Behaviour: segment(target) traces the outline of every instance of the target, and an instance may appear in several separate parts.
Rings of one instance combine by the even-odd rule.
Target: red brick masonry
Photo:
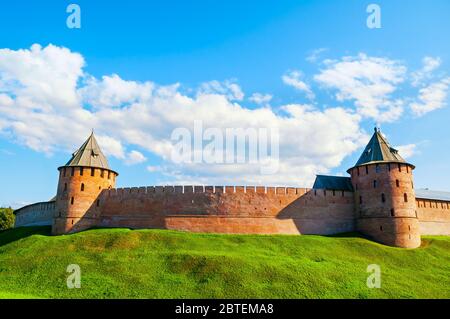
[[[21,209],[16,218],[16,227],[37,224],[52,225],[54,235],[80,231],[92,227],[157,228],[201,232],[256,234],[313,234],[326,235],[354,231],[359,231],[382,243],[394,246],[412,248],[420,246],[420,235],[450,235],[450,202],[415,199],[411,169],[404,164],[400,170],[394,166],[389,169],[386,163],[378,167],[371,165],[360,167],[359,177],[356,170],[351,172],[355,192],[317,189],[273,187],[169,186],[163,187],[115,188],[116,173],[108,170],[95,169],[92,177],[91,168],[84,168],[82,176],[80,168],[67,168],[66,172],[61,168],[56,202],[40,203]],[[377,179],[377,185],[372,184]]]

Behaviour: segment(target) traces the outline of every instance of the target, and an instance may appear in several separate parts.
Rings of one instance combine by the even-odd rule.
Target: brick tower
[[[52,230],[52,233],[56,235],[78,231],[95,226],[99,215],[99,208],[101,204],[99,196],[103,190],[115,187],[115,182],[118,175],[116,172],[110,169],[106,158],[101,151],[93,133],[74,154],[67,164],[58,168],[59,172],[59,179],[57,191],[56,207]]]
[[[347,170],[351,177],[355,195],[356,223],[357,230],[379,242],[387,245],[408,248],[415,248],[420,246],[421,242],[416,209],[416,203],[412,172],[415,167],[407,162],[399,155],[397,150],[392,148],[376,127],[375,132],[355,166]]]

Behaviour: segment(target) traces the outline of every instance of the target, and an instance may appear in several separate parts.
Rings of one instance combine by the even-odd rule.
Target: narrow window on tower
[[[400,183],[399,180],[396,180],[396,187],[400,187]]]
[[[75,204],[74,203],[74,197],[71,197],[71,205]]]
[[[336,194],[334,189],[333,192],[333,196],[337,195]]]
[[[390,163],[387,164],[388,170],[389,171],[391,171],[391,167]]]
[[[80,176],[83,176],[83,167],[80,167]]]
[[[67,183],[65,183],[64,186],[64,191],[67,191]]]
[[[368,166],[366,164],[365,168],[366,170],[366,174],[369,174]]]
[[[357,175],[360,176],[360,170],[358,166],[357,169]]]
[[[373,183],[373,187],[376,188],[377,188],[377,180],[374,180]]]
[[[412,189],[414,189],[414,182],[412,180],[411,183]]]
[[[73,166],[71,169],[71,176],[74,176],[75,169]]]
[[[376,169],[375,167],[376,173],[378,173],[380,172],[380,165],[378,164],[376,164]]]
[[[363,203],[362,196],[360,196],[359,199],[359,203],[362,204]]]
[[[406,165],[406,170],[408,174],[409,172],[409,167],[410,166]]]
[[[104,171],[102,168],[101,173],[101,178],[105,177],[104,176]]]
[[[97,200],[96,205],[98,208],[100,204],[100,200]]]
[[[91,168],[91,176],[94,176],[95,174],[95,168]]]
[[[83,192],[85,188],[84,183],[82,183],[81,186],[81,191]]]
[[[386,198],[384,193],[382,193],[381,196],[382,203],[385,203],[386,202]]]
[[[65,178],[66,174],[66,168],[64,168],[63,171],[63,175]]]
[[[398,169],[400,173],[401,171],[401,164],[398,164]]]
[[[108,177],[107,177],[109,181],[110,177],[111,173],[112,172],[108,171]]]
[[[395,215],[395,211],[392,207],[391,212],[391,216],[394,217]]]
[[[404,195],[404,202],[408,202],[408,197],[406,193]]]

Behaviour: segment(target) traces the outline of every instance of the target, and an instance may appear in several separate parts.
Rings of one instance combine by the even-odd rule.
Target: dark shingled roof
[[[90,136],[76,152],[72,154],[72,158],[67,162],[65,166],[89,167],[93,167],[106,169],[110,170],[108,163],[106,158],[102,152],[96,140],[93,131]]]
[[[450,201],[450,192],[440,191],[435,191],[427,189],[416,189],[415,194],[416,198],[423,199],[430,199],[442,201]]]
[[[353,188],[350,177],[329,176],[321,175],[317,175],[314,184],[313,189],[319,189],[336,190],[349,191],[353,191]]]
[[[390,146],[388,142],[381,133],[379,129],[375,128],[375,131],[371,139],[357,162],[354,167],[370,164],[381,163],[404,163],[413,166],[405,161],[400,155],[396,149]],[[350,168],[348,172],[351,170]]]

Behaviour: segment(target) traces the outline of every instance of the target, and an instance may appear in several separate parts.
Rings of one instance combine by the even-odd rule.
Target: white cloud
[[[314,99],[315,96],[310,87],[310,86],[300,79],[304,76],[303,75],[300,71],[296,70],[287,73],[282,76],[282,79],[285,84],[293,87],[296,89],[305,93],[308,99]]]
[[[329,49],[325,48],[320,48],[312,51],[311,54],[306,57],[306,60],[311,63],[316,63],[322,53],[327,51]]]
[[[1,93],[0,112],[0,133],[9,134],[17,142],[37,151],[48,153],[64,150],[72,151],[82,143],[93,127],[105,153],[125,161],[131,156],[135,162],[144,161],[146,151],[161,158],[161,165],[156,169],[163,177],[162,182],[202,182],[206,184],[263,184],[309,186],[313,181],[316,173],[326,173],[338,166],[346,156],[355,151],[365,143],[367,137],[360,128],[361,116],[348,109],[337,107],[321,110],[308,106],[296,104],[281,106],[283,115],[266,106],[250,109],[236,102],[245,96],[237,83],[212,81],[202,86],[195,97],[180,93],[178,84],[163,86],[150,82],[125,81],[115,74],[97,79],[83,71],[84,61],[82,56],[67,49],[53,46],[44,48],[34,46],[29,50],[0,50],[0,62],[6,56],[10,63],[0,63]],[[174,164],[170,156],[174,147],[170,139],[172,130],[181,127],[191,129],[195,120],[202,120],[206,128],[257,128],[278,127],[280,134],[280,168],[277,175],[261,175],[258,165],[236,165]],[[56,58],[44,58],[49,49]],[[39,72],[31,72],[35,64],[39,65]],[[133,151],[129,152],[128,148],[139,148],[142,152]],[[24,68],[30,72],[21,72]],[[41,88],[50,88],[48,92]]]
[[[129,152],[125,161],[126,164],[128,165],[132,165],[142,163],[146,161],[147,160],[145,156],[141,153],[138,151],[134,150],[130,152]]]
[[[251,101],[257,104],[259,104],[263,105],[267,104],[272,100],[273,96],[269,94],[254,93],[249,99]]]
[[[9,150],[5,149],[0,149],[0,153],[1,153],[7,156],[12,156],[16,155],[15,153]]]
[[[402,157],[406,159],[410,158],[416,154],[417,154],[417,145],[415,144],[406,144],[408,145],[403,145],[395,147],[399,152],[399,153]]]
[[[106,156],[113,156],[120,159],[124,159],[125,157],[125,151],[121,141],[118,140],[109,136],[96,134],[97,140]]]
[[[447,102],[449,86],[450,86],[450,76],[440,81],[430,84],[430,85],[419,90],[419,96],[418,98],[419,102],[415,102],[410,105],[411,109],[416,116],[421,116],[432,111],[445,107]]]
[[[423,67],[419,70],[411,74],[412,82],[413,86],[417,86],[421,84],[424,80],[429,79],[431,78],[432,74],[432,72],[438,68],[441,64],[441,59],[438,57],[431,57],[427,56],[422,59]]]
[[[218,94],[227,96],[228,99],[233,100],[242,101],[244,97],[242,90],[239,85],[232,80],[228,80],[221,82],[215,80],[207,82],[202,83],[199,90],[199,94]]]
[[[158,166],[147,166],[147,171],[151,172],[151,173],[160,171],[162,169]]]
[[[336,99],[339,101],[354,101],[356,107],[359,114],[366,118],[372,118],[379,122],[392,122],[398,119],[403,112],[403,101],[399,99],[392,99],[391,94],[397,90],[397,86],[405,80],[406,67],[399,62],[384,58],[370,57],[364,54],[361,54],[356,57],[345,57],[340,60],[327,60],[325,63],[326,67],[318,74],[314,77],[316,81],[328,88],[336,89]]]
[[[133,81],[126,81],[122,79],[114,73],[112,76],[103,76],[102,80],[98,80],[93,77],[86,78],[86,84],[77,92],[83,97],[84,101],[96,108],[105,107],[119,107],[124,104],[129,104],[137,101],[148,100],[151,96],[154,86],[154,84],[150,82],[140,83]]]
[[[23,106],[33,109],[49,110],[55,105],[59,105],[60,108],[72,108],[77,106],[79,101],[76,92],[77,81],[83,74],[84,59],[80,54],[71,52],[70,50],[52,45],[43,48],[39,45],[35,44],[28,50],[20,50],[0,49],[0,82],[2,85],[2,91],[12,92],[13,91],[20,97]],[[50,74],[52,78],[47,78]]]

